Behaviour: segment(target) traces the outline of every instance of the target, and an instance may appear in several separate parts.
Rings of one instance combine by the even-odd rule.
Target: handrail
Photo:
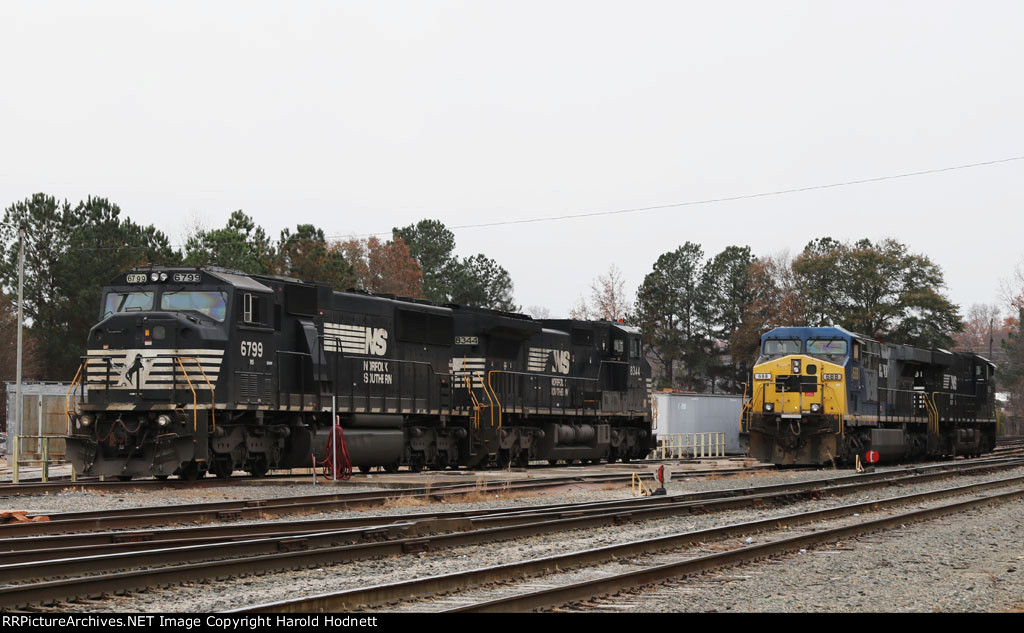
[[[479,429],[479,413],[481,408],[482,408],[472,389],[472,380],[471,375],[463,375],[462,377],[466,385],[469,395],[474,406],[474,429]]]
[[[498,420],[498,429],[502,428],[502,405],[490,381],[494,373],[504,373],[504,370],[493,370],[487,373],[487,386],[494,396],[494,400],[497,404]],[[492,419],[492,427],[493,425],[493,408],[491,413]]]
[[[494,428],[494,415],[493,411],[494,405],[494,399],[488,389],[488,386],[484,379],[483,375],[479,372],[471,372],[475,375],[480,378],[481,387],[488,399],[488,405],[481,405],[481,408],[485,406],[490,409],[491,427]]]
[[[88,359],[84,359],[80,364],[73,380],[66,394],[65,401],[65,405],[67,435],[71,435],[71,423],[70,400],[71,393],[75,390],[84,367],[87,371]],[[19,407],[22,405],[19,402]]]
[[[189,378],[181,362],[182,357],[189,360],[194,360],[210,390],[210,394],[211,406],[210,410],[211,414],[211,427],[212,431],[216,432],[215,413],[215,390],[213,386],[210,382],[206,374],[201,362],[197,356],[175,356],[182,367],[183,372],[185,372],[186,379]],[[196,403],[194,402],[194,418],[196,417],[195,414]],[[195,392],[193,388],[194,401],[195,400]]]
[[[743,392],[741,402],[741,414],[739,420],[739,432],[744,432],[744,420],[749,409],[752,409],[752,404],[753,394],[751,397],[751,401],[748,401],[747,396],[747,389],[748,385],[746,382],[742,382],[743,388]]]
[[[928,414],[929,420],[929,431],[936,435],[939,434],[939,415],[937,406],[934,400],[934,397],[937,392],[932,392],[930,398],[927,392],[922,392],[923,397]]]
[[[839,412],[839,430],[838,434],[843,438],[845,438],[845,408],[835,394],[836,389],[823,381],[820,384],[823,396],[822,399],[823,411],[824,413],[824,403],[825,393],[827,392],[833,401],[834,405]]]
[[[192,393],[194,402],[193,404],[194,422],[194,432],[197,432],[197,395],[194,386],[193,386],[189,376],[182,363],[180,357],[174,356],[175,360],[177,360],[178,364],[181,368]]]

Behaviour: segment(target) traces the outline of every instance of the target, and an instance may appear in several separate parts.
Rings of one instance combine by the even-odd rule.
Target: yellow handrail
[[[65,402],[65,409],[67,424],[67,435],[71,435],[71,429],[70,424],[71,420],[70,405],[70,395],[75,390],[84,367],[87,370],[88,359],[85,359],[80,365],[66,395]]]
[[[175,357],[184,374],[191,391],[192,391],[194,401],[193,405],[194,421],[194,432],[197,432],[197,395],[186,370],[185,369],[180,357]]]
[[[830,385],[824,382],[821,382],[823,396],[823,400],[822,404],[824,409],[824,394],[827,392],[833,401],[834,405],[839,411],[839,433],[844,439],[845,435],[845,414],[840,402],[835,393],[835,389]]]
[[[210,382],[198,357],[194,356],[188,357],[179,357],[179,365],[181,365],[180,359],[183,358],[190,360],[194,360],[210,390],[211,396],[211,428],[214,433],[216,429],[215,416],[215,408],[213,404],[215,401],[214,387]],[[187,379],[188,377],[187,372],[185,372]],[[182,367],[183,371],[185,371],[183,365]],[[193,392],[195,396],[194,389]]]
[[[480,405],[482,409],[485,406],[490,409],[490,424],[493,429],[494,425],[494,414],[493,410],[494,404],[494,400],[482,373],[480,372],[472,372],[480,379],[481,387],[488,399],[488,405]]]
[[[469,394],[474,406],[474,428],[479,429],[479,413],[481,408],[482,408],[472,389],[471,379],[471,375],[463,375],[464,380]]]
[[[741,415],[739,421],[739,431],[743,433],[744,427],[744,419],[749,409],[752,409],[752,397],[750,401],[747,400],[747,382],[742,383],[744,389],[741,401]]]
[[[931,398],[931,406],[934,413],[934,432],[936,435],[940,433],[940,415],[937,404],[935,400],[935,396],[939,393],[937,392],[933,392]]]
[[[496,373],[503,373],[503,370],[493,370],[488,373],[487,380],[487,386],[493,395],[494,397],[494,401],[497,405],[498,419],[498,424],[497,428],[500,429],[502,425],[502,405],[495,392],[492,385],[490,383],[492,375]],[[494,414],[493,407],[491,413],[492,425],[493,427],[493,418]]]

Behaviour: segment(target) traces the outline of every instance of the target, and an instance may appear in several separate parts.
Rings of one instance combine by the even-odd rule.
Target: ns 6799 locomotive
[[[303,467],[341,451],[353,467],[386,469],[527,464],[532,460],[626,460],[645,456],[654,443],[648,386],[651,369],[642,356],[639,331],[619,323],[532,319],[526,316],[383,295],[334,291],[329,287],[281,277],[248,275],[223,269],[145,268],[119,275],[105,291],[101,319],[89,334],[88,349],[69,397],[67,454],[79,474],[197,478],[208,472],[224,477],[239,469],[259,476],[269,469]]]
[[[744,405],[742,426],[749,434],[750,454],[761,461],[782,464],[817,464],[855,461],[858,456],[869,461],[910,461],[931,457],[981,454],[994,449],[997,423],[994,401],[994,364],[978,355],[884,343],[834,327],[784,327],[771,330],[761,338],[761,354],[753,370],[753,386]]]

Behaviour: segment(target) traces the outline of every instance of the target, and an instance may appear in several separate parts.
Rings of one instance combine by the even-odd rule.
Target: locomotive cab
[[[179,471],[183,464],[196,463],[200,471],[206,456],[206,437],[213,419],[210,408],[221,379],[221,368],[230,334],[233,302],[238,290],[236,275],[191,269],[137,269],[119,276],[104,291],[99,323],[90,330],[87,350],[76,380],[82,394],[74,412],[69,411],[68,454],[79,473],[126,477],[154,474],[164,477]]]

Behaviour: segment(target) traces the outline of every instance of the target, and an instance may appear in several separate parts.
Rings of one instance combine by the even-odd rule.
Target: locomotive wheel
[[[118,475],[117,478],[119,481],[123,481],[124,482],[129,481],[132,479],[132,475]]]
[[[162,481],[168,479],[170,475],[162,474],[164,475],[155,475],[155,478]]]
[[[266,475],[269,469],[269,466],[264,458],[255,458],[248,469],[248,471],[253,478],[260,478]]]
[[[526,451],[521,451],[518,456],[516,463],[517,467],[526,468],[529,466],[529,453]]]
[[[410,470],[415,473],[423,471],[424,467],[424,463],[423,458],[418,456],[414,456],[410,462]]]
[[[215,474],[217,478],[223,479],[227,479],[231,477],[233,470],[233,465],[231,462],[224,460],[215,460],[210,467],[211,472]]]
[[[204,473],[200,470],[198,462],[191,461],[181,467],[179,475],[180,479],[187,481],[194,481],[200,478]]]
[[[364,465],[360,465],[359,464],[358,469],[361,473],[366,474],[371,472],[373,468],[373,466]]]
[[[386,464],[383,467],[385,472],[391,474],[398,472],[399,467],[398,463],[394,463]]]

